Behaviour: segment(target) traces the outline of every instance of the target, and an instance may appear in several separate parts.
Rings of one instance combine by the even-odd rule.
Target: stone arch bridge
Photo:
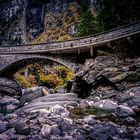
[[[129,43],[132,45],[138,44],[138,42],[140,35],[140,21],[138,21],[127,25],[112,29],[107,31],[92,35],[84,37],[71,40],[63,41],[51,42],[49,43],[35,44],[20,45],[14,46],[4,46],[0,47],[0,76],[5,77],[9,77],[13,75],[18,69],[27,64],[36,61],[49,61],[58,63],[67,67],[75,71],[78,69],[78,64],[88,58],[92,58],[96,55],[96,51],[100,48],[107,47],[111,47],[119,43],[119,44],[125,42]]]

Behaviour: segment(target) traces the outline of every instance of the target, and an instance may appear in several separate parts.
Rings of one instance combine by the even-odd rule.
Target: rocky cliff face
[[[76,0],[40,0],[42,1],[37,0],[31,1],[33,0],[4,0],[6,1],[1,1],[0,6],[0,28],[1,28],[0,32],[0,36],[1,44],[5,45],[10,44],[16,44],[31,43],[46,42],[54,40],[63,40],[73,38],[76,32],[76,29],[81,19],[81,16],[79,10],[80,6]],[[89,8],[92,9],[93,14],[96,15],[98,10],[98,8],[96,0],[89,0],[90,4]]]

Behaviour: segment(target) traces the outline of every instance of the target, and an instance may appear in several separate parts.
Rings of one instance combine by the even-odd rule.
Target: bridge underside
[[[55,63],[56,64],[62,65],[72,70],[72,71],[76,71],[78,64],[77,66],[76,59],[73,58],[73,59],[69,59],[67,55],[67,57],[58,56],[54,57],[48,56],[49,57],[42,55],[27,55],[21,54],[23,55],[18,55],[14,54],[16,55],[0,55],[0,77],[11,77],[20,69],[29,64],[41,62],[43,62],[47,64],[51,64],[51,65]],[[72,58],[72,56],[70,57]]]

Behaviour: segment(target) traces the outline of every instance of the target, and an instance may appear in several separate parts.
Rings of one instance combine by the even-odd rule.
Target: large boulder
[[[20,105],[21,106],[22,106],[26,103],[31,101],[37,98],[50,94],[49,90],[45,87],[35,87],[27,89],[24,91],[22,98],[21,96]]]
[[[6,78],[0,78],[0,92],[1,96],[7,95],[10,96],[17,96],[15,95],[19,96],[22,96],[22,91],[20,86],[16,81]]]
[[[38,111],[43,109],[47,109],[56,105],[69,106],[78,106],[79,104],[79,100],[77,96],[73,93],[67,93],[63,94],[49,94],[51,95],[41,97],[34,100],[29,103],[30,104],[25,105],[21,108],[16,111],[16,113],[22,113],[23,111],[28,112]]]

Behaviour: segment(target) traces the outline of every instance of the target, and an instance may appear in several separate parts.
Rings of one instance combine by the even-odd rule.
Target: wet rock
[[[35,87],[25,90],[23,95],[20,101],[20,106],[22,106],[27,102],[29,102],[37,98],[50,94],[49,90],[45,87]]]
[[[0,78],[0,92],[2,96],[6,95],[11,96],[16,96],[14,95],[22,96],[22,91],[20,86],[16,81],[6,78]]]
[[[121,105],[120,106],[116,108],[115,114],[119,117],[124,117],[122,118],[127,117],[133,116],[136,114],[134,112],[131,108]]]
[[[93,106],[94,107],[98,109],[109,111],[116,111],[114,110],[118,107],[117,103],[114,102],[110,100],[106,99],[107,100],[101,100],[97,102],[94,103]]]

